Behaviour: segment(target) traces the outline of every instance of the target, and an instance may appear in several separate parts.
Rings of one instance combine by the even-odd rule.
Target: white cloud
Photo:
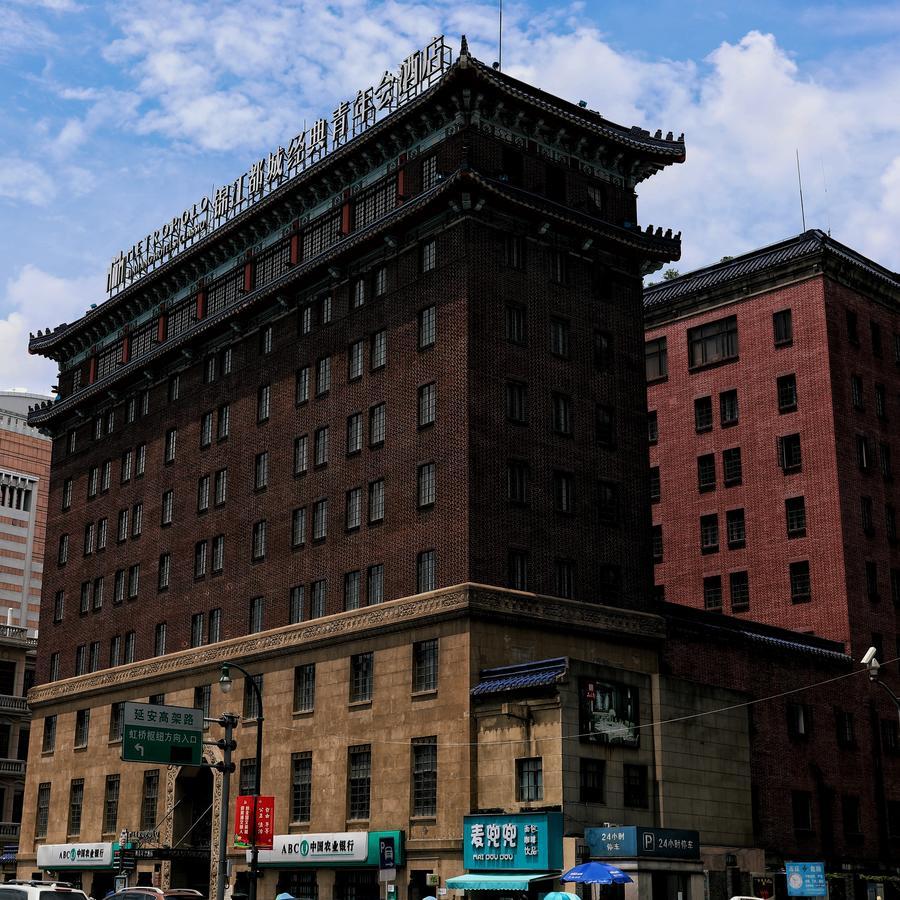
[[[104,285],[101,277],[64,279],[50,274],[30,264],[25,266],[7,281],[0,305],[7,313],[0,321],[0,386],[23,386],[36,392],[47,393],[50,386],[56,383],[57,368],[55,363],[42,357],[27,355],[29,334],[66,321],[71,322],[81,316],[90,304],[103,296]]]
[[[38,206],[45,206],[56,196],[56,187],[49,173],[41,166],[34,162],[15,156],[0,157],[0,197],[17,202],[24,202]]]

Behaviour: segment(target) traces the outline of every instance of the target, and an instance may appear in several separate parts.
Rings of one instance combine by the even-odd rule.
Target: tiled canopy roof
[[[514,665],[481,670],[481,681],[471,689],[471,696],[482,696],[530,688],[552,686],[562,680],[568,673],[568,658],[560,657]]]

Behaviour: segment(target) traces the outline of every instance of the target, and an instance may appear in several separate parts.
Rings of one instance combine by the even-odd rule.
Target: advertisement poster
[[[579,683],[580,705],[580,740],[620,746],[638,747],[640,742],[638,688],[619,683],[596,679],[582,678]]]
[[[258,849],[272,849],[274,833],[274,797],[268,796],[239,795],[236,799],[234,834],[234,847],[247,849],[252,847],[254,838],[253,819],[254,799],[256,803],[256,845]]]

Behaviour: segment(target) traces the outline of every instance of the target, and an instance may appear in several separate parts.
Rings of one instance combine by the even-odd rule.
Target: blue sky
[[[336,101],[352,95],[437,33],[445,33],[455,47],[464,31],[479,59],[496,59],[497,4],[462,0],[337,0],[333,2],[160,0],[0,0],[0,302],[0,386],[45,390],[56,379],[52,365],[26,355],[28,331],[75,319],[92,303],[103,301],[105,270],[112,255],[245,169],[254,159],[290,139],[308,120],[329,115]],[[835,237],[897,271],[900,266],[900,4],[669,0],[557,3],[504,1],[504,70],[572,100],[583,99],[615,122],[686,133],[689,160],[640,186],[639,219],[683,231],[682,271],[791,235],[801,228],[794,153],[800,149],[809,226],[830,228]]]

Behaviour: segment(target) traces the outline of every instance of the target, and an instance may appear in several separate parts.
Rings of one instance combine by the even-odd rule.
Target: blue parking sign
[[[785,869],[788,892],[788,896],[813,897],[823,897],[827,895],[827,891],[824,862],[785,862]]]

